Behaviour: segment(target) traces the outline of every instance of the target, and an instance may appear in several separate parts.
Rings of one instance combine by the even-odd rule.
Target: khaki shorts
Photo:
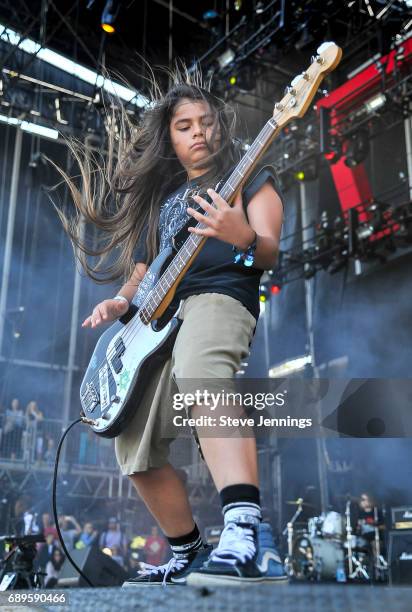
[[[167,463],[169,454],[169,447],[174,438],[161,436],[168,423],[172,423],[173,417],[176,413],[172,408],[173,394],[184,391],[178,387],[179,379],[192,379],[233,378],[236,371],[240,369],[241,361],[248,355],[256,324],[256,319],[238,300],[226,295],[215,293],[207,293],[190,296],[184,300],[178,317],[183,320],[174,345],[172,356],[153,372],[141,404],[135,415],[124,430],[115,440],[115,448],[117,460],[124,475],[128,475],[155,467],[161,467]]]

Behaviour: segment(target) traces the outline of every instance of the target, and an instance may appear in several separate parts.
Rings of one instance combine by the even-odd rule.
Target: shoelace
[[[229,523],[222,532],[218,547],[214,550],[211,556],[211,560],[232,564],[234,564],[238,561],[244,562],[253,557],[256,551],[253,530],[249,528],[240,526],[233,523]]]
[[[162,584],[166,586],[166,581],[169,574],[173,572],[184,568],[184,567],[188,562],[187,558],[178,559],[173,556],[167,563],[159,566],[155,566],[144,562],[144,569],[138,571],[138,574],[142,575],[148,575],[153,574],[164,573]]]

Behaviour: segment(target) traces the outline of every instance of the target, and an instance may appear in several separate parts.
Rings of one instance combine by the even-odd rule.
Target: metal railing
[[[0,418],[0,462],[15,463],[40,467],[51,467],[54,463],[57,446],[63,431],[63,421],[58,419],[30,420],[24,417],[2,414]],[[96,436],[88,426],[79,426],[78,430],[69,435],[65,442],[66,446],[65,462],[72,465],[85,466],[90,469],[102,470],[100,469],[119,471],[115,458],[113,440],[106,439]]]
[[[29,419],[20,415],[13,415],[9,413],[0,415],[0,463],[15,466],[45,469],[51,469],[54,465],[56,450],[64,428],[62,419],[43,419],[39,420]],[[64,443],[65,447],[64,461],[60,462],[62,466],[84,468],[97,472],[101,471],[118,473],[119,469],[115,455],[113,440],[97,436],[89,426],[79,424],[70,432]],[[199,484],[208,482],[208,471],[205,465],[200,459],[196,449],[195,458],[192,450],[193,440],[181,438],[171,447],[170,460],[175,467],[184,467],[188,477],[188,481]]]

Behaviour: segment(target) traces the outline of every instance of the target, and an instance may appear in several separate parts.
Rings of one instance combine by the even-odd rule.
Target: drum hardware
[[[374,528],[375,532],[373,552],[374,558],[374,577],[376,581],[382,581],[386,580],[388,573],[388,564],[381,553],[381,549],[379,527],[379,518],[378,509],[376,505],[374,508],[374,521],[375,523]]]
[[[290,505],[294,505],[310,507],[314,508],[315,507],[314,505],[303,501],[303,498],[299,498],[296,500],[288,500],[287,499],[286,504]]]
[[[350,510],[351,500],[347,499],[345,507],[346,527],[346,540],[348,552],[348,562],[349,578],[353,572],[353,563],[352,540],[352,530],[350,516]]]
[[[353,539],[350,515],[351,500],[349,497],[346,502],[345,512],[346,520],[346,540],[345,545],[347,549],[348,577],[351,580],[355,580],[360,578],[369,581],[370,577],[365,565],[362,561],[366,560],[367,555],[359,550],[361,548],[362,542],[360,542],[361,538],[357,538]]]
[[[285,528],[282,533],[282,535],[287,535],[287,542],[288,552],[287,556],[285,560],[285,570],[288,576],[292,577],[294,575],[293,558],[293,548],[294,528],[294,524],[299,516],[302,512],[304,503],[303,498],[299,498],[295,501],[289,501],[285,503],[296,505],[298,506],[294,514],[291,519],[287,524]]]

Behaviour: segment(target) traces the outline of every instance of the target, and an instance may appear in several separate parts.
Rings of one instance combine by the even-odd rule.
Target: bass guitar
[[[178,310],[169,314],[169,308],[179,283],[208,238],[195,234],[190,234],[179,248],[167,248],[161,252],[148,269],[139,286],[138,290],[127,314],[113,324],[103,333],[98,341],[80,387],[80,399],[85,419],[96,434],[111,438],[119,434],[139,407],[150,371],[170,356],[179,327]],[[325,42],[318,49],[307,70],[294,78],[282,99],[275,104],[273,114],[219,190],[220,194],[230,205],[276,136],[290,121],[304,115],[324,77],[338,65],[342,54],[341,49],[332,42]],[[197,227],[205,227],[200,222]]]

